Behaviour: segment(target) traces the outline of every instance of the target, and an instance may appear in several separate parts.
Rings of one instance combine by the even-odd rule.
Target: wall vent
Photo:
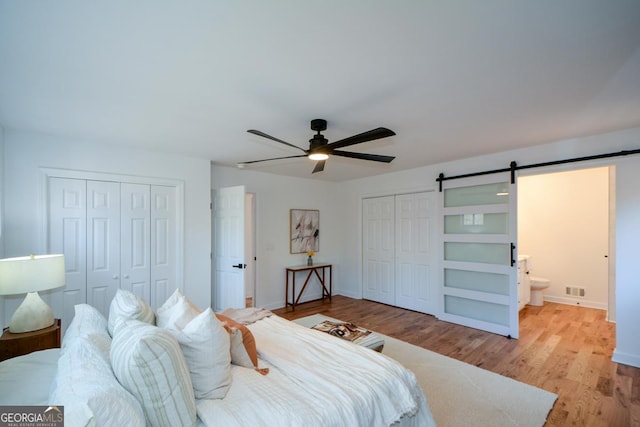
[[[566,287],[566,295],[584,297],[585,295],[585,288],[575,287]]]

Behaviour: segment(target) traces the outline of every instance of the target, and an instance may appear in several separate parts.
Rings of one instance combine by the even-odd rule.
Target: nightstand
[[[11,333],[6,327],[0,339],[0,361],[14,357],[30,353],[35,351],[53,348],[59,348],[61,343],[61,320],[57,318],[52,326],[31,332],[19,333]]]

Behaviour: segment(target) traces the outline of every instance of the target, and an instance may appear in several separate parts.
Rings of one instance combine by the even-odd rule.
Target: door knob
[[[242,269],[246,268],[246,264],[238,263],[240,264],[234,265],[232,267],[240,269]]]

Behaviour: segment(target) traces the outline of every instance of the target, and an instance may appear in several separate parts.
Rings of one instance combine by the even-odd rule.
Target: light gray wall
[[[435,180],[441,171],[449,176],[482,170],[506,167],[513,160],[523,164],[640,148],[640,128],[558,142],[528,149],[517,150],[341,183],[327,183],[309,179],[297,179],[210,165],[208,161],[153,152],[128,150],[91,145],[37,134],[18,132],[5,132],[4,190],[2,200],[5,206],[4,235],[5,256],[18,255],[41,250],[45,239],[38,225],[42,223],[43,208],[40,204],[38,167],[49,167],[91,170],[102,172],[173,178],[185,180],[185,286],[188,296],[196,301],[210,301],[210,222],[209,189],[243,184],[256,195],[258,279],[256,300],[260,306],[281,307],[284,303],[284,266],[302,263],[305,256],[289,254],[288,238],[289,208],[320,209],[321,249],[317,259],[334,262],[335,267],[335,293],[358,297],[362,295],[361,202],[363,197],[438,189]],[[640,281],[636,266],[640,245],[640,192],[636,189],[640,178],[640,155],[588,163],[589,166],[616,165],[616,250],[617,254],[616,275],[617,342],[613,360],[640,367],[640,342],[637,338],[636,325],[640,324]],[[576,165],[548,170],[571,170]]]
[[[557,142],[526,149],[509,151],[395,173],[347,182],[340,189],[345,192],[347,235],[343,237],[345,257],[343,261],[342,292],[346,295],[357,297],[362,296],[361,206],[363,197],[410,192],[422,189],[437,189],[435,180],[441,172],[448,176],[504,168],[512,161],[525,165],[640,148],[640,127],[628,130]],[[637,259],[640,249],[640,194],[637,188],[640,178],[640,154],[575,164],[537,169],[539,172],[569,170],[591,166],[616,165],[616,258],[616,299],[617,339],[614,360],[640,367],[640,341],[637,334],[637,327],[640,323],[640,275],[637,268]]]
[[[308,179],[294,178],[248,170],[212,165],[211,184],[213,189],[240,185],[244,185],[247,192],[255,193],[256,231],[256,291],[255,300],[256,306],[273,309],[284,306],[285,294],[285,267],[306,263],[306,254],[290,254],[289,241],[289,233],[290,209],[316,209],[320,211],[320,249],[314,258],[318,261],[331,262],[333,266],[334,293],[342,293],[342,289],[345,284],[344,275],[344,240],[349,239],[352,234],[344,220],[345,210],[341,184]],[[301,300],[317,299],[320,295],[320,288],[315,280],[310,283]]]
[[[545,301],[573,304],[607,310],[608,301],[609,227],[609,168],[602,167],[556,173],[521,176],[518,180],[518,233],[519,253],[530,255],[529,264],[530,275],[549,279],[551,285],[544,292]],[[579,287],[585,289],[585,297],[566,295],[565,287]]]
[[[4,130],[0,125],[0,258],[4,258],[4,184],[5,180],[4,173]]]
[[[41,168],[65,169],[144,177],[164,178],[184,182],[184,292],[193,302],[210,301],[210,193],[209,183],[210,169],[210,160],[149,151],[125,149],[27,132],[5,131],[4,146],[5,165],[4,200],[5,211],[4,228],[5,256],[19,256],[31,253],[44,253],[46,249],[46,238],[44,226],[46,216],[44,193]],[[6,308],[0,303],[0,310],[12,313],[10,298],[5,298]],[[0,322],[8,323],[7,315],[0,312]]]
[[[616,166],[616,277],[616,347],[613,360],[640,368],[640,341],[638,327],[640,320],[640,278],[638,267],[638,257],[640,253],[640,192],[637,187],[640,182],[640,158],[635,157],[617,161]],[[635,141],[640,146],[640,136]]]

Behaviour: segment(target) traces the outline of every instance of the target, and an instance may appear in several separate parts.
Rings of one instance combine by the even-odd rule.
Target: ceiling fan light
[[[327,154],[323,153],[312,153],[308,155],[308,159],[318,161],[322,160],[326,160],[330,157]]]

